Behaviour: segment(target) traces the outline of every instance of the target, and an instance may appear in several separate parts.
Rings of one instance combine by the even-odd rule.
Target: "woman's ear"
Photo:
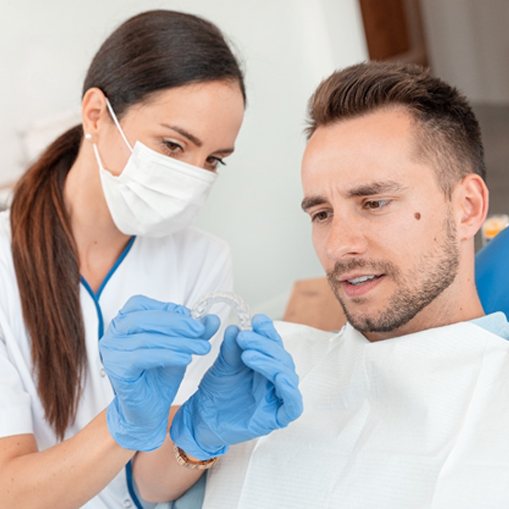
[[[103,92],[98,88],[94,87],[87,90],[84,95],[82,101],[82,120],[83,130],[88,139],[95,141],[102,121],[108,115],[106,103],[106,98]]]
[[[482,177],[473,173],[465,176],[454,190],[453,195],[454,206],[456,211],[458,236],[459,240],[468,240],[473,238],[484,222],[487,214],[489,203],[489,191]]]

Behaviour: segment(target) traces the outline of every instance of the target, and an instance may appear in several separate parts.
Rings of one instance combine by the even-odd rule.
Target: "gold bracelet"
[[[184,451],[175,444],[173,444],[175,455],[176,460],[178,464],[188,469],[206,470],[213,466],[219,459],[219,457],[214,457],[207,460],[194,460],[190,458]]]

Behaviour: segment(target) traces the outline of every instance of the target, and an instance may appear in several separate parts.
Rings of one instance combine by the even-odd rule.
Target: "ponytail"
[[[68,171],[76,159],[82,138],[82,126],[76,126],[66,132],[50,145],[42,155],[20,179],[15,189],[10,215],[12,238],[12,252],[24,320],[31,342],[32,359],[34,364],[38,390],[45,412],[46,417],[59,439],[63,438],[66,429],[74,420],[81,391],[86,358],[85,335],[79,295],[79,261],[63,194],[64,184]]]
[[[28,170],[16,187],[11,210],[12,249],[24,320],[32,345],[32,356],[37,378],[37,386],[47,419],[60,439],[74,419],[81,391],[86,362],[84,323],[79,300],[79,259],[63,195],[65,177],[77,157],[82,137],[82,126],[77,126],[59,137]],[[166,10],[154,10],[138,14],[120,25],[103,43],[94,57],[85,77],[83,93],[96,86],[111,100],[112,106],[119,117],[133,105],[138,104],[159,91],[196,83],[226,80],[238,83],[245,100],[244,74],[220,30],[213,24],[197,16]]]

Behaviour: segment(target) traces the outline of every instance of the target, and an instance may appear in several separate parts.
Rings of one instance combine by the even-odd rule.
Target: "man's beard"
[[[456,276],[459,264],[459,252],[456,242],[457,235],[454,223],[449,215],[444,222],[444,236],[440,245],[420,256],[415,266],[405,275],[393,264],[389,262],[354,259],[347,262],[337,262],[333,270],[327,274],[329,282],[350,324],[361,332],[390,332],[402,327],[433,301],[447,288],[451,285]],[[364,274],[382,274],[386,277],[392,277],[398,288],[394,294],[389,300],[386,307],[376,315],[370,314],[368,310],[363,313],[355,313],[349,310],[345,300],[341,297],[339,280],[341,276],[358,268],[365,269]],[[350,299],[355,303],[361,301],[362,297],[358,299]]]

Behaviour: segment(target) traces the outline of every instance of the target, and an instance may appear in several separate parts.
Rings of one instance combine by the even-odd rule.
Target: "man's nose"
[[[352,221],[347,219],[341,219],[335,217],[332,223],[327,236],[325,248],[327,257],[332,261],[336,261],[346,257],[364,255],[368,245],[366,234],[361,227]]]

